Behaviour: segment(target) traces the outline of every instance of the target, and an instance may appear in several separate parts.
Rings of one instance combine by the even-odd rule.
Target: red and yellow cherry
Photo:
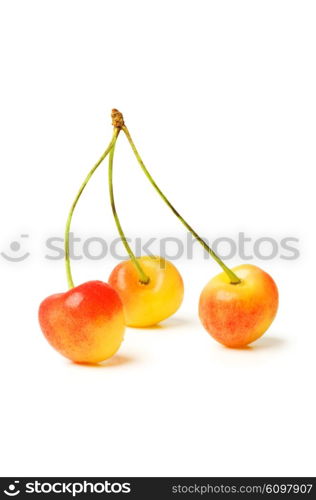
[[[118,293],[123,303],[126,324],[131,327],[147,327],[152,326],[164,320],[172,315],[177,311],[181,304],[183,299],[184,290],[182,277],[174,265],[169,261],[160,257],[144,256],[136,259],[144,272],[148,277],[150,281],[146,284],[142,283],[140,279],[139,274],[134,264],[131,260],[124,261],[117,265],[112,272],[109,278],[109,283]]]
[[[278,291],[275,283],[269,275],[257,267],[249,265],[242,265],[235,268],[236,273],[228,268],[219,257],[180,214],[158,186],[146,167],[134,143],[130,133],[123,121],[122,129],[126,136],[141,168],[149,181],[158,194],[178,219],[220,266],[224,272],[213,279],[208,283],[201,294],[199,308],[200,318],[207,331],[217,340],[227,346],[234,347],[241,347],[247,345],[257,339],[265,332],[272,322],[276,314],[278,306]]]
[[[256,266],[247,264],[235,267],[233,271],[242,282],[233,285],[224,271],[210,280],[201,293],[199,304],[199,316],[204,327],[214,339],[228,347],[239,348],[248,345],[262,336],[269,327],[276,315],[278,307],[278,289],[271,276]]]
[[[73,288],[66,292],[50,296],[41,303],[39,310],[39,320],[42,331],[50,344],[62,355],[77,363],[98,363],[107,359],[114,355],[119,348],[123,340],[125,327],[122,303],[116,291],[106,283],[99,281],[90,281]]]

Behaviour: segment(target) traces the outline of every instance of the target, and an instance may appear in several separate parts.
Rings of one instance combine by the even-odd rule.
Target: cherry
[[[124,336],[124,317],[122,303],[116,291],[109,285],[100,281],[88,281],[66,292],[50,296],[41,303],[39,310],[39,322],[44,335],[50,344],[61,354],[77,363],[98,363],[111,357],[119,348]]]
[[[241,347],[245,346],[261,337],[271,324],[277,312],[278,306],[278,289],[272,277],[257,266],[246,264],[234,268],[233,270],[242,281],[238,284],[232,284],[224,272],[210,280],[201,293],[199,304],[199,314],[202,324],[214,339],[229,347]]]
[[[141,282],[136,268],[131,260],[124,261],[117,265],[112,272],[109,278],[109,282],[119,294],[122,300],[127,327],[145,327],[152,326],[160,322],[169,317],[177,311],[182,302],[184,290],[183,289],[183,281],[180,274],[174,265],[170,262],[160,257],[144,256],[137,259],[149,279],[147,285]]]
[[[97,363],[105,360],[112,356],[118,349],[123,339],[125,327],[122,302],[117,292],[109,285],[100,281],[90,281],[75,287],[72,278],[69,251],[69,235],[72,218],[75,208],[82,193],[94,172],[111,150],[118,132],[115,128],[111,142],[101,157],[91,170],[82,185],[72,205],[67,219],[65,233],[65,265],[69,291],[50,296],[41,303],[39,310],[39,321],[43,334],[51,345],[61,354],[73,361],[79,363]]]
[[[119,294],[123,303],[126,325],[132,327],[150,327],[168,318],[178,310],[182,302],[184,292],[183,281],[179,272],[172,263],[160,257],[152,257],[146,256],[136,257],[127,241],[119,219],[115,204],[113,184],[113,163],[115,148],[115,141],[109,155],[109,191],[113,216],[120,236],[130,259],[117,265],[110,275],[109,282]],[[123,116],[116,110],[112,110],[113,123],[121,129],[125,126]]]
[[[200,319],[207,330],[216,340],[230,347],[240,347],[248,344],[259,338],[268,328],[276,315],[278,306],[278,292],[276,284],[270,276],[258,267],[247,265],[238,266],[231,271],[219,257],[196,232],[178,212],[158,186],[144,164],[128,130],[123,122],[122,129],[129,142],[139,164],[147,178],[159,195],[184,226],[199,242],[203,247],[220,266],[224,272],[211,280],[202,291],[199,308]]]

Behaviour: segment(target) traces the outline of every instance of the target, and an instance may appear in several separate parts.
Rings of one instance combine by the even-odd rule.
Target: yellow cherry
[[[130,260],[123,261],[114,268],[109,278],[109,283],[118,293],[122,301],[126,324],[127,326],[136,327],[147,327],[152,326],[166,319],[175,313],[182,303],[184,292],[183,280],[177,268],[169,261],[160,257],[144,256],[136,259],[149,279],[147,284],[142,283],[135,264]]]

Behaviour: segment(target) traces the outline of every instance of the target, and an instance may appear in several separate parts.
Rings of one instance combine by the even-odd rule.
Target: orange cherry
[[[255,266],[245,265],[238,266],[233,270],[229,269],[216,253],[199,235],[172,204],[157,184],[146,167],[134,143],[128,128],[123,124],[122,128],[129,142],[137,160],[142,170],[150,183],[161,198],[177,218],[202,246],[207,253],[217,262],[224,272],[211,280],[206,286],[201,294],[199,308],[200,318],[207,331],[217,340],[225,345],[232,347],[241,347],[252,342],[261,336],[271,324],[276,314],[278,306],[278,291],[275,283],[269,275]]]
[[[204,327],[214,339],[228,347],[236,348],[245,346],[261,337],[269,327],[276,315],[278,307],[278,289],[272,277],[261,269],[253,265],[246,264],[235,267],[233,271],[241,281],[233,285],[224,271],[210,280],[201,293],[199,304],[199,316]]]

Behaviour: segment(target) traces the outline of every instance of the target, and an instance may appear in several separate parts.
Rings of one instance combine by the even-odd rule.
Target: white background
[[[17,264],[0,257],[1,293],[1,475],[181,475],[235,476],[244,475],[314,475],[315,425],[315,189],[316,75],[315,71],[316,11],[313,1],[123,1],[30,1],[0,2],[1,83],[0,102],[1,171],[0,198],[1,221],[0,250],[10,256],[10,242],[19,240],[31,257]],[[235,239],[242,230],[251,238],[293,236],[299,238],[300,259],[252,260],[272,274],[281,290],[279,315],[264,338],[246,350],[230,350],[218,345],[203,329],[196,314],[200,290],[220,269],[196,248],[194,259],[176,261],[187,285],[184,304],[175,316],[154,330],[128,330],[120,353],[103,367],[74,366],[50,348],[38,328],[37,311],[40,301],[50,294],[66,290],[63,262],[45,260],[45,239],[50,236],[62,236],[67,210],[84,176],[106,146],[111,135],[110,108],[120,108],[149,169],[175,205],[198,231],[212,239],[223,235]],[[150,187],[121,136],[119,142],[116,166],[117,201],[126,233],[133,237],[185,236],[184,230]],[[111,240],[116,234],[107,203],[106,165],[102,166],[90,183],[75,215],[73,230],[83,237],[97,235]],[[97,262],[86,259],[73,263],[76,284],[89,279],[106,279],[116,262],[108,258]],[[227,263],[233,266],[242,262],[238,254]]]

